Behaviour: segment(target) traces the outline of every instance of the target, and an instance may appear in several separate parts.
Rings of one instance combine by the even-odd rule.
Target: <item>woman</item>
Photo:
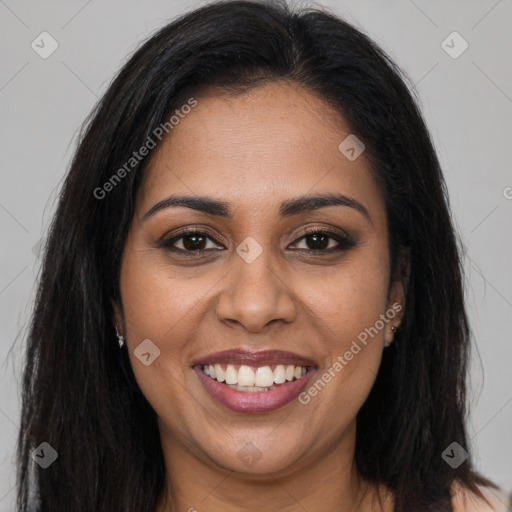
[[[283,2],[217,2],[180,17],[149,39],[124,66],[89,120],[66,179],[49,238],[29,337],[23,389],[23,409],[18,451],[20,476],[18,498],[19,510],[56,511],[320,511],[396,512],[506,510],[496,487],[473,469],[465,426],[465,384],[470,332],[464,307],[458,242],[451,222],[445,186],[439,164],[422,117],[397,68],[372,41],[345,22],[319,9],[292,10]],[[30,486],[38,492],[29,504]]]

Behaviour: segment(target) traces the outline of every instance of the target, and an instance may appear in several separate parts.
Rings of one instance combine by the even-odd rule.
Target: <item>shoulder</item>
[[[483,486],[478,487],[489,503],[489,504],[465,488],[455,483],[452,488],[452,503],[454,512],[512,512],[509,506],[509,498],[503,491]]]

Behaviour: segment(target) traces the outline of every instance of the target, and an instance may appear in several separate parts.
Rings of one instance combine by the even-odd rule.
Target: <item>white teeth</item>
[[[284,365],[277,365],[273,373],[274,379],[274,383],[278,384],[283,383],[286,381],[286,373]]]
[[[214,365],[203,365],[203,373],[220,382],[224,382],[234,389],[241,387],[243,391],[255,391],[273,389],[275,388],[274,384],[280,384],[300,378],[307,373],[307,368],[303,366],[287,365],[276,365],[273,371],[269,365],[255,368],[247,365],[240,365],[238,372],[233,364],[227,364],[224,371],[222,365],[218,363]]]
[[[229,387],[238,391],[251,392],[257,392],[268,391],[274,389],[276,389],[276,386],[273,386],[262,388],[254,386],[246,387],[248,386],[232,385],[228,385]]]
[[[238,373],[235,369],[233,365],[228,364],[226,370],[225,374],[225,378],[226,384],[237,384],[238,382]]]
[[[251,367],[245,365],[241,365],[238,372],[238,377],[237,382],[239,386],[253,386],[255,383],[255,375]],[[259,386],[261,384],[256,384]]]
[[[265,366],[257,368],[255,375],[255,379],[254,384],[260,387],[267,387],[271,386],[274,382],[274,376],[272,371],[269,366]]]
[[[216,379],[220,382],[224,382],[225,378],[225,373],[220,364],[215,364],[214,366],[216,375]]]

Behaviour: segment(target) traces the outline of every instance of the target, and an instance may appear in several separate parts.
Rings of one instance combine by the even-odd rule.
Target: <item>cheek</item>
[[[181,274],[170,266],[156,260],[156,251],[151,252],[147,250],[132,251],[123,263],[121,274],[121,290],[128,331],[128,336],[132,335],[134,340],[141,338],[149,338],[162,345],[162,349],[167,351],[179,349],[179,340],[186,336],[186,332],[194,328],[194,310],[200,308],[201,301],[207,292],[215,283],[214,277],[205,272],[203,279],[184,279]],[[169,344],[171,338],[173,343]]]
[[[312,318],[331,331],[331,335],[324,339],[332,339],[334,335],[338,341],[328,351],[345,350],[346,344],[349,339],[356,339],[359,334],[374,325],[381,315],[385,312],[388,287],[388,275],[386,263],[377,257],[364,258],[355,255],[338,267],[332,269],[328,276],[318,279],[306,275],[301,278],[304,292],[305,309],[311,311]]]
[[[371,389],[380,366],[385,323],[381,320],[381,315],[385,314],[388,282],[387,261],[381,261],[378,257],[354,258],[343,267],[334,270],[328,279],[317,280],[314,287],[308,278],[303,278],[304,288],[310,289],[306,295],[307,309],[311,316],[310,320],[321,334],[324,356],[323,367],[309,388],[314,396],[321,395],[321,399],[315,402],[312,395],[310,405],[344,412],[332,417],[333,424],[339,422],[347,422],[356,415]]]
[[[121,271],[121,291],[127,330],[126,340],[131,363],[138,385],[155,410],[164,415],[170,400],[178,410],[183,405],[182,400],[177,399],[183,392],[186,381],[188,367],[185,363],[190,339],[199,324],[195,314],[200,308],[201,300],[213,284],[208,285],[209,278],[202,280],[184,280],[179,278],[177,273],[170,270],[170,267],[154,261],[155,252],[128,247]],[[159,355],[146,367],[136,355],[138,345],[148,338],[158,349]]]

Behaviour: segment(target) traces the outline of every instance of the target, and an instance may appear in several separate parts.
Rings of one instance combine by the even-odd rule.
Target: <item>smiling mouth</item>
[[[237,391],[248,392],[259,392],[272,390],[287,382],[292,382],[299,379],[304,376],[312,368],[309,366],[302,366],[290,364],[283,364],[259,366],[254,366],[226,363],[222,364],[221,363],[200,365],[201,370],[214,381],[225,384],[228,387]]]
[[[311,359],[291,352],[280,350],[264,350],[256,352],[252,350],[242,348],[223,351],[201,357],[192,362],[192,367],[204,389],[214,401],[223,407],[239,413],[267,413],[281,408],[295,400],[317,371],[317,366]]]

